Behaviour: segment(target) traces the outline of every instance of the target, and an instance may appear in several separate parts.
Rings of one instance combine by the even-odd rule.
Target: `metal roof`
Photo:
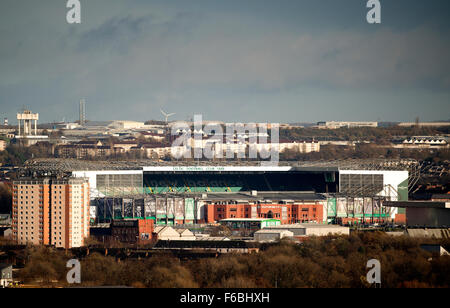
[[[252,222],[272,221],[277,220],[275,221],[279,221],[278,219],[268,218],[229,218],[227,219],[223,219],[219,221],[222,222],[233,222],[237,221]]]
[[[274,167],[291,167],[288,171],[309,172],[330,172],[342,170],[406,170],[412,165],[418,164],[416,160],[399,160],[377,159],[363,160],[359,159],[349,160],[319,161],[282,161],[272,164],[266,161],[198,161],[194,162],[180,161],[160,161],[150,160],[116,161],[111,160],[103,161],[92,161],[72,159],[50,158],[43,158],[41,159],[32,159],[27,161],[24,166],[24,169],[35,171],[59,171],[63,172],[97,170],[127,170],[131,169],[138,170],[144,170],[145,167],[250,167],[261,167],[262,171],[266,166],[268,171]],[[216,171],[213,168],[212,172]]]
[[[284,201],[288,202],[309,201],[313,201],[326,200],[326,198],[323,194],[319,194],[312,192],[303,192],[299,191],[295,192],[276,191],[272,192],[268,192],[258,191],[256,195],[252,195],[251,192],[225,192],[203,193],[187,193],[182,196],[189,197],[196,197],[202,200],[209,201],[226,201],[231,200],[239,202],[269,202],[273,201],[275,202]]]
[[[427,201],[385,201],[384,203],[383,201],[383,206],[390,207],[411,208],[437,208],[450,209],[450,202]]]

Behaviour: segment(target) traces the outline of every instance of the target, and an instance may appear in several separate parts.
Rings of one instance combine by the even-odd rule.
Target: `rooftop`
[[[383,204],[384,206],[389,207],[412,208],[437,208],[450,209],[450,202],[428,201],[386,201]]]
[[[326,224],[308,223],[298,223],[296,224],[285,224],[277,226],[270,226],[266,228],[271,229],[296,229],[315,228],[332,228],[336,229],[343,228],[348,228],[337,225]]]
[[[274,227],[275,228],[269,227],[267,227],[267,228],[259,230],[256,233],[255,231],[255,235],[257,233],[258,234],[265,233],[269,234],[278,233],[286,232],[287,230],[282,229]]]
[[[0,270],[2,270],[9,267],[13,267],[12,266],[11,264],[0,263]]]
[[[278,219],[266,218],[229,218],[227,219],[223,219],[219,221],[222,222],[232,222],[236,221],[253,222],[272,221],[279,221]]]
[[[281,161],[274,165],[269,162],[255,161],[200,161],[196,162],[178,161],[135,160],[125,161],[89,161],[73,159],[49,158],[44,158],[40,159],[31,159],[26,162],[24,168],[33,171],[49,170],[70,172],[76,170],[80,171],[97,170],[143,170],[147,167],[150,172],[152,167],[167,168],[171,168],[170,170],[179,172],[184,171],[209,171],[200,167],[261,167],[261,171],[276,167],[280,170],[295,171],[322,171],[357,170],[406,170],[412,165],[416,165],[418,161],[412,160],[397,160],[377,159],[363,160],[307,161],[303,162],[285,161]],[[190,170],[198,166],[199,170]],[[188,170],[183,170],[185,166]],[[212,172],[217,170],[208,170]],[[175,170],[174,167],[180,168]]]
[[[204,193],[185,193],[184,195],[188,197],[197,197],[203,200],[212,201],[226,201],[230,200],[238,202],[265,202],[270,203],[273,201],[283,201],[287,203],[292,202],[308,200],[308,201],[317,200],[324,200],[327,198],[321,194],[306,191],[294,191],[290,192],[286,191],[269,191],[271,192],[258,191],[256,196],[252,196],[250,192],[226,192]]]

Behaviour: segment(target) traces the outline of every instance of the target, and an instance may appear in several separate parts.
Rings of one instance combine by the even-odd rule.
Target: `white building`
[[[336,121],[328,121],[324,122],[318,122],[316,128],[330,129],[347,128],[371,127],[378,127],[378,122],[356,122]]]
[[[144,127],[145,126],[144,122],[130,121],[114,121],[107,127],[114,129],[125,129],[123,130],[132,129],[139,129]]]
[[[345,235],[349,235],[350,233],[349,227],[345,227],[336,225],[332,225],[312,223],[302,223],[300,224],[293,224],[283,225],[271,227],[268,227],[264,230],[279,231],[290,231],[295,236],[325,236],[330,234]]]

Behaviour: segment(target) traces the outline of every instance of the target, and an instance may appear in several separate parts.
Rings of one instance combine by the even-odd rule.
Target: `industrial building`
[[[343,235],[349,235],[350,231],[348,227],[346,227],[335,225],[331,225],[312,223],[302,223],[300,224],[293,224],[285,225],[273,226],[266,228],[269,230],[283,230],[292,232],[294,237],[299,237],[320,236],[325,236],[330,234]]]
[[[269,228],[270,229],[263,229],[258,231],[254,233],[254,237],[255,241],[260,242],[275,242],[279,241],[284,238],[292,238],[294,235],[294,233],[290,231],[286,230],[277,230]]]
[[[405,222],[407,227],[415,227],[438,228],[446,228],[450,227],[450,202],[442,201],[391,201],[384,204],[387,207],[403,208],[405,211]]]

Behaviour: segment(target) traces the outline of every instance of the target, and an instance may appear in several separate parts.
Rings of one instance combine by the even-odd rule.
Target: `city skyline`
[[[41,123],[63,120],[78,120],[79,99],[86,99],[87,120],[162,120],[160,109],[177,113],[173,120],[185,120],[194,114],[203,114],[205,119],[229,122],[272,122],[289,123],[326,121],[398,121],[413,122],[417,116],[422,121],[448,120],[450,112],[450,61],[447,56],[450,50],[450,23],[446,17],[450,4],[446,1],[408,1],[382,2],[382,25],[371,25],[366,22],[366,1],[348,0],[344,2],[329,1],[192,1],[188,3],[181,1],[82,1],[82,24],[67,25],[65,2],[42,1],[33,4],[23,1],[5,1],[0,14],[0,36],[3,42],[0,48],[0,113],[14,122],[18,109],[24,106],[40,114]]]

